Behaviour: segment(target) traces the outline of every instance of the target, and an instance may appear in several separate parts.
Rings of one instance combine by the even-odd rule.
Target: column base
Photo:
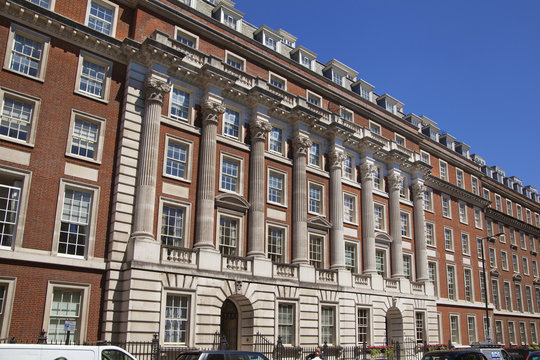
[[[161,245],[153,236],[153,234],[145,232],[134,232],[130,237],[129,244],[128,259],[132,261],[136,261],[154,263],[160,263],[161,251]]]

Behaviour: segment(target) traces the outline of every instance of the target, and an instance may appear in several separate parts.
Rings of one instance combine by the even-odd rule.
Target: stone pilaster
[[[307,222],[307,191],[306,168],[307,151],[311,147],[312,143],[307,134],[297,133],[293,141],[294,154],[293,165],[293,207],[292,224],[293,228],[292,251],[293,253],[292,262],[296,264],[308,264],[308,251]]]
[[[375,165],[368,161],[365,161],[360,167],[361,173],[362,195],[362,224],[363,264],[363,272],[367,274],[377,274],[376,263],[375,238],[374,220],[375,222],[374,213],[373,190],[373,183],[376,170]]]
[[[426,243],[425,232],[424,200],[424,193],[426,189],[421,179],[416,179],[413,184],[412,189],[413,194],[414,218],[414,229],[415,239],[414,238],[415,247],[416,277],[417,281],[421,281],[425,282],[429,280]]]
[[[194,248],[201,248],[211,250],[215,249],[213,238],[214,232],[214,214],[215,196],[216,154],[217,128],[220,115],[225,112],[225,107],[222,103],[222,98],[212,94],[208,94],[201,105],[203,118],[199,157],[198,188],[197,197],[198,203],[196,217],[196,231],[194,244]]]
[[[391,251],[392,271],[392,278],[404,278],[403,265],[403,252],[401,228],[400,207],[400,191],[402,187],[402,183],[404,178],[396,169],[392,169],[391,173],[388,177],[389,187],[389,202],[390,234],[392,237]]]
[[[266,189],[265,188],[265,173],[264,154],[266,134],[271,131],[272,127],[269,121],[261,114],[257,114],[250,124],[251,140],[250,174],[249,191],[249,201],[251,205],[249,212],[248,256],[261,257],[265,257],[264,240],[265,229],[264,228],[264,216]]]
[[[334,147],[329,153],[330,167],[330,222],[332,223],[332,227],[330,231],[331,239],[331,269],[345,269],[345,254],[344,249],[345,247],[343,233],[343,213],[344,207],[343,203],[342,180],[342,163],[345,158],[344,153]]]
[[[162,108],[164,96],[170,91],[171,87],[166,80],[151,72],[146,76],[145,87],[145,110],[141,128],[141,133],[139,149],[139,157],[137,170],[136,187],[136,195],[134,213],[134,221],[132,237],[138,239],[155,240],[153,233],[156,196],[156,181],[158,161],[160,122]]]

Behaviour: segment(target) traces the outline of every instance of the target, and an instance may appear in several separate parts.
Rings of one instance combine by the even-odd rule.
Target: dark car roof
[[[475,354],[480,355],[481,358],[486,359],[485,355],[477,349],[466,348],[468,349],[462,349],[440,350],[426,352],[423,356],[423,359],[430,358],[440,358],[452,360],[457,358],[463,355],[471,354]]]

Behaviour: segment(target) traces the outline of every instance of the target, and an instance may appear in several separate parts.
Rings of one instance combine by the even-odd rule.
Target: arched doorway
[[[403,340],[403,318],[401,313],[399,309],[395,307],[391,307],[386,314],[386,342],[388,345],[392,344],[397,341],[402,342]]]
[[[236,350],[238,345],[238,310],[235,304],[231,300],[227,299],[223,304],[221,310],[221,315],[220,332],[222,336],[226,340],[227,344],[227,349],[232,350]]]

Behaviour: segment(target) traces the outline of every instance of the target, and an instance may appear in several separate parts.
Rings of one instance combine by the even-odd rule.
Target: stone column
[[[342,185],[342,163],[345,158],[344,153],[334,147],[329,153],[330,167],[330,222],[332,223],[332,227],[330,231],[331,237],[331,269],[345,269],[345,256],[343,231],[343,210],[344,212]]]
[[[427,254],[425,231],[424,200],[424,193],[426,189],[421,179],[416,179],[412,187],[413,195],[414,216],[415,254],[417,281],[423,281],[421,282],[429,281]]]
[[[143,238],[155,240],[153,233],[154,227],[155,206],[156,194],[156,181],[158,162],[160,122],[164,96],[170,91],[171,87],[164,78],[160,78],[155,74],[150,72],[146,77],[145,86],[145,110],[141,128],[141,132],[139,156],[137,171],[136,188],[136,195],[134,215],[133,237]]]
[[[196,234],[194,244],[194,248],[202,248],[210,250],[216,249],[213,240],[214,230],[215,181],[216,177],[216,149],[217,127],[220,115],[225,112],[225,107],[222,103],[222,98],[209,93],[201,105],[202,113],[203,117],[202,122],[202,131],[199,149],[199,162],[198,179],[196,225]]]
[[[404,278],[403,265],[403,252],[401,228],[400,205],[400,191],[402,187],[402,183],[404,178],[396,169],[392,169],[388,178],[389,186],[389,206],[390,228],[390,234],[392,237],[391,251],[392,267],[392,278]]]
[[[373,183],[376,170],[375,165],[367,161],[360,166],[361,173],[362,195],[362,226],[363,264],[363,273],[368,274],[377,274],[376,263],[375,238],[374,220]]]
[[[293,236],[293,244],[292,250],[293,254],[292,261],[295,264],[308,264],[308,248],[309,244],[307,234],[307,189],[306,170],[307,150],[311,147],[312,142],[306,134],[298,133],[293,141],[294,154],[293,165],[293,212],[292,216]]]
[[[265,163],[264,154],[266,134],[273,128],[267,119],[263,119],[257,116],[250,124],[251,141],[249,192],[249,200],[251,205],[249,211],[248,256],[259,257],[265,257],[264,238],[265,231],[264,224],[264,216],[266,189],[265,186]]]

